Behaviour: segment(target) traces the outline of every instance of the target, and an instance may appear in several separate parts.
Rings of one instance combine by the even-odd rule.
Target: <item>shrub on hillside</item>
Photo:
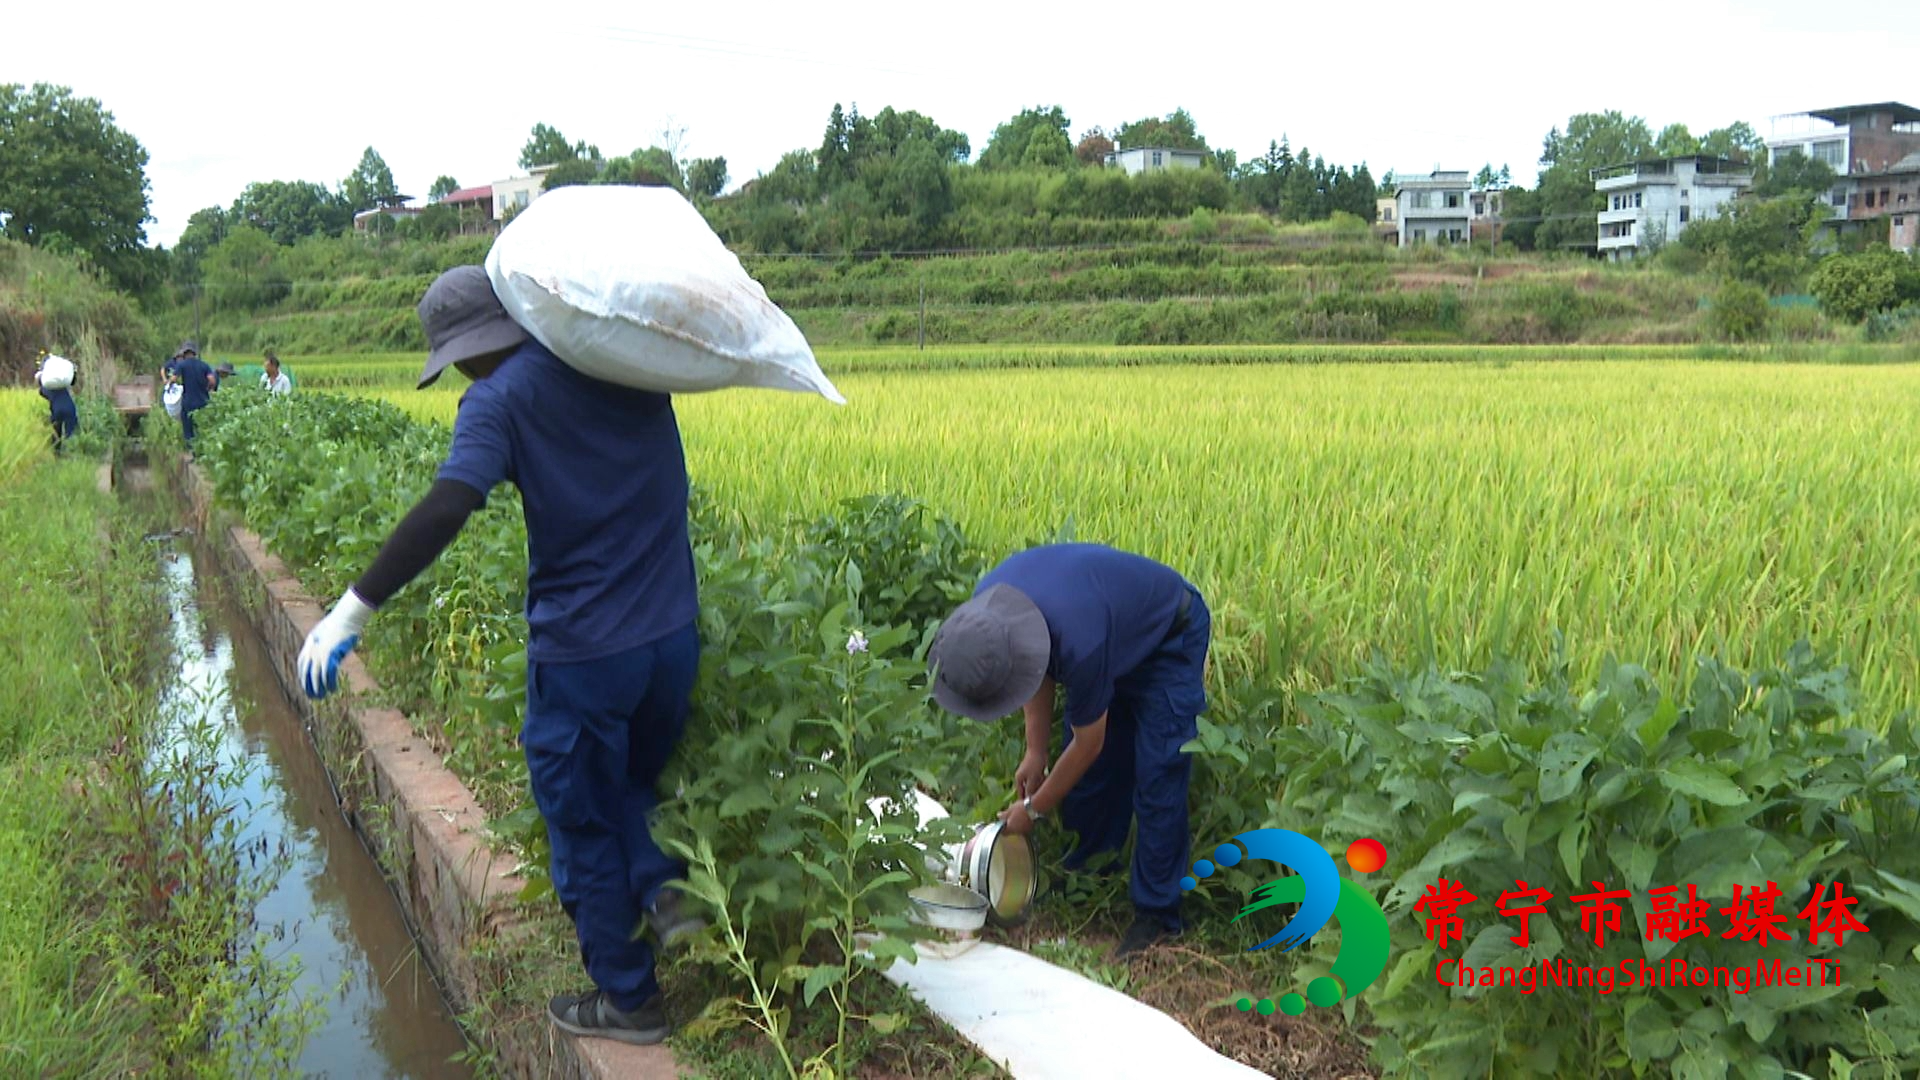
[[[1715,333],[1726,340],[1738,342],[1756,340],[1765,333],[1768,325],[1770,306],[1766,293],[1757,286],[1740,281],[1728,281],[1715,296],[1710,314],[1710,321]]]

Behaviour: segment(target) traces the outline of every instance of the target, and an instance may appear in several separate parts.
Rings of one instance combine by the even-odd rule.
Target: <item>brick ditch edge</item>
[[[171,488],[180,494],[190,523],[220,564],[252,626],[264,642],[283,693],[299,715],[341,802],[340,809],[396,888],[405,917],[457,1014],[470,1008],[496,988],[472,952],[482,942],[512,937],[520,922],[511,908],[525,883],[488,845],[485,815],[472,794],[401,712],[368,703],[379,688],[357,655],[344,663],[340,696],[316,703],[299,691],[296,666],[301,644],[326,611],[256,536],[214,505],[212,486],[191,462],[170,455]],[[602,1039],[580,1039],[548,1024],[537,1035],[518,1030],[495,1032],[490,1047],[505,1072],[516,1077],[559,1077],[565,1080],[668,1080],[680,1074],[672,1053],[666,1046],[637,1047]],[[370,815],[390,824],[369,827]]]

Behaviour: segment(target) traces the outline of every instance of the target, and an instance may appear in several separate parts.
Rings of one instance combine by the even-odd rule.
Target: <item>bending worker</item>
[[[683,731],[699,660],[695,570],[688,532],[688,477],[671,397],[593,380],[568,366],[523,330],[502,307],[482,266],[461,266],[442,274],[426,292],[418,311],[431,351],[418,385],[424,389],[451,365],[474,381],[459,404],[450,451],[432,488],[399,524],[370,567],[308,636],[298,662],[302,686],[316,699],[337,688],[337,670],[377,608],[434,561],[498,484],[511,480],[522,494],[528,543],[526,710],[521,738],[535,801],[548,826],[553,887],[575,926],[584,966],[596,989],[551,999],[549,1014],[566,1031],[638,1044],[659,1043],[670,1034],[650,944],[636,933],[644,917],[664,946],[703,926],[665,884],[686,872],[651,839],[646,817],[657,804],[653,786]]]
[[[975,594],[942,624],[929,651],[935,701],[951,712],[989,723],[1019,708],[1024,711],[1026,751],[1015,777],[1017,802],[1000,816],[1011,833],[1029,834],[1035,821],[1056,814],[1080,838],[1064,865],[1077,870],[1095,856],[1120,850],[1138,819],[1129,890],[1137,914],[1114,955],[1130,955],[1182,930],[1180,877],[1188,873],[1188,793],[1191,763],[1180,747],[1197,735],[1197,717],[1206,707],[1203,679],[1211,616],[1201,594],[1177,572],[1150,559],[1094,543],[1041,546],[1011,556],[981,579]],[[1049,770],[1048,751],[1058,686],[1066,689],[1064,751]]]

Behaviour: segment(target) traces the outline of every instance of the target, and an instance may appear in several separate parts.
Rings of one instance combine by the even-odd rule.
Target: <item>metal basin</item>
[[[950,849],[948,880],[967,887],[984,896],[988,903],[988,918],[998,927],[1016,926],[1025,920],[1037,890],[1032,850],[1025,837],[1006,833],[1002,822],[996,821],[985,826],[963,844]]]
[[[986,922],[989,907],[987,898],[972,889],[950,883],[938,883],[919,887],[908,892],[918,920],[933,928],[963,934],[976,933]]]

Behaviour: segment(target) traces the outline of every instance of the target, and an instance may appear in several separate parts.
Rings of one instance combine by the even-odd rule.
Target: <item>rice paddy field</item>
[[[4,486],[35,460],[49,452],[47,401],[31,388],[0,388],[0,486]]]
[[[766,390],[683,396],[678,406],[695,481],[749,515],[816,515],[845,497],[894,490],[926,502],[996,554],[1070,533],[1148,554],[1181,569],[1212,598],[1222,636],[1239,631],[1287,681],[1316,686],[1350,673],[1371,649],[1468,666],[1501,649],[1544,665],[1559,633],[1577,674],[1594,672],[1608,653],[1680,679],[1695,656],[1713,651],[1736,665],[1775,660],[1803,636],[1858,672],[1869,711],[1881,718],[1920,702],[1920,364],[1778,364],[1680,359],[1650,349],[1625,361],[1512,349],[1489,362],[1218,365],[1170,354],[1102,365],[1089,358],[1001,367],[956,362],[910,369],[873,360],[826,364],[849,404]],[[429,393],[410,390],[417,356],[377,360],[395,372],[355,388],[450,424],[465,380],[453,375]],[[367,362],[315,360],[305,386]]]

